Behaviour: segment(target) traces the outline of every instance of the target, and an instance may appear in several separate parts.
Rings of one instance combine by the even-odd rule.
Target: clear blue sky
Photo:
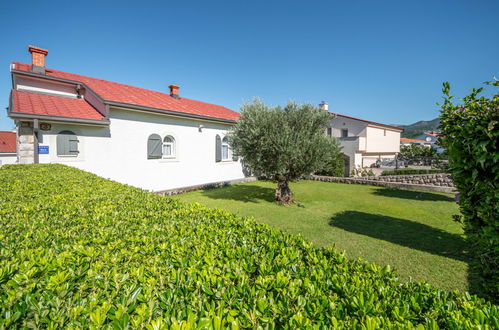
[[[404,124],[435,118],[438,114],[436,103],[440,101],[442,81],[450,81],[455,93],[462,96],[466,91],[499,74],[499,0],[366,1],[66,1],[11,1],[0,2],[0,130],[11,129],[14,123],[5,115],[11,84],[9,65],[12,61],[30,62],[27,46],[31,44],[48,49],[47,67],[162,91],[171,83],[179,84],[183,96],[226,106],[237,111],[243,101],[258,97],[271,104],[283,104],[290,99],[318,104],[321,100],[329,101],[331,111],[382,122]]]

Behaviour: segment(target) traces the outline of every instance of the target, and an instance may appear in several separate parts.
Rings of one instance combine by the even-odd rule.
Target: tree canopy
[[[242,106],[240,118],[229,136],[229,140],[235,153],[243,158],[245,166],[255,172],[263,174],[277,181],[276,196],[276,201],[287,205],[292,202],[289,182],[294,181],[311,172],[322,169],[332,157],[337,157],[340,152],[339,142],[334,138],[326,136],[325,131],[329,125],[333,115],[310,104],[298,104],[290,101],[285,107],[278,106],[274,107],[264,104],[261,100],[256,99],[251,102],[247,103]]]

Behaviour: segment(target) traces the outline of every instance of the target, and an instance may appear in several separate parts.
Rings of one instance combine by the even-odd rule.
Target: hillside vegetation
[[[401,135],[402,137],[409,138],[414,138],[428,131],[438,131],[438,128],[440,123],[440,119],[438,117],[434,119],[429,121],[419,121],[415,123],[408,125],[396,125],[404,129],[403,133]]]
[[[441,291],[422,283],[400,283],[392,270],[360,261],[350,261],[332,249],[320,249],[299,236],[288,235],[221,210],[209,209],[198,204],[185,204],[100,178],[73,168],[57,165],[18,165],[1,167],[0,175],[0,328],[92,328],[109,327],[123,329],[127,327],[155,329],[166,328],[182,329],[193,328],[312,328],[340,327],[365,329],[406,327],[453,328],[498,328],[498,308],[473,296]]]

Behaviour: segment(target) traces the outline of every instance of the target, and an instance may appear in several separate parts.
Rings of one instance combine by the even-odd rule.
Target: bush
[[[1,167],[0,175],[0,328],[100,328],[211,328],[305,328],[313,325],[317,328],[411,328],[415,327],[446,328],[492,328],[497,326],[499,312],[497,307],[474,296],[438,290],[424,283],[401,283],[390,268],[348,259],[331,248],[318,249],[300,236],[292,236],[218,209],[209,209],[198,204],[182,204],[176,200],[154,195],[142,190],[119,184],[76,169],[60,165],[17,165]]]
[[[428,174],[444,173],[448,172],[448,170],[442,169],[420,169],[402,168],[404,169],[390,170],[384,170],[381,174],[381,176],[405,175],[409,175]]]
[[[375,176],[375,174],[373,170],[369,168],[363,168],[357,167],[359,168],[354,168],[351,172],[351,176],[358,177],[364,177]]]
[[[495,302],[499,302],[499,158],[499,94],[494,94],[489,98],[477,96],[483,89],[473,89],[470,95],[466,96],[461,104],[453,104],[449,84],[445,82],[444,87],[445,100],[440,118],[442,134],[440,142],[447,150],[453,180],[460,194],[459,203],[466,235],[473,246],[472,250],[476,256],[475,260],[471,265],[472,276],[478,275],[476,290]],[[489,84],[499,86],[499,80]]]
[[[345,155],[340,153],[341,154],[334,153],[327,162],[323,168],[315,173],[315,174],[319,175],[337,177],[343,177],[344,175],[344,170],[345,166],[344,159]]]

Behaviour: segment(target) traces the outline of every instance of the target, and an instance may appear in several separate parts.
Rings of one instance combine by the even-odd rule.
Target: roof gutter
[[[42,77],[38,74],[33,73],[19,70],[13,68],[10,72],[14,73],[38,78],[47,79],[55,81],[73,84],[80,84],[91,93],[100,101],[105,104],[118,107],[127,108],[158,113],[171,115],[175,116],[186,117],[205,120],[234,124],[237,121],[207,116],[186,113],[178,111],[155,108],[131,104],[112,101],[105,100],[101,97],[95,92],[87,85],[83,82],[60,78],[52,77],[46,75]]]
[[[29,114],[23,113],[13,112],[9,112],[9,116],[14,119],[33,119],[33,120],[37,119],[46,121],[57,122],[66,122],[83,124],[92,125],[105,126],[109,125],[110,121],[108,119],[98,120],[81,118],[65,117],[60,116],[40,115]]]

